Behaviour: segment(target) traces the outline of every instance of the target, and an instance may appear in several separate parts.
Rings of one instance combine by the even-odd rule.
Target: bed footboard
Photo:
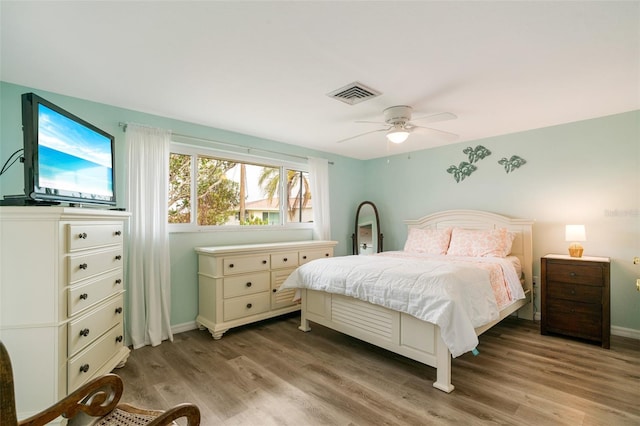
[[[451,380],[451,354],[441,338],[439,327],[406,314],[344,296],[305,289],[301,289],[301,322],[299,329],[306,332],[311,330],[309,323],[311,321],[423,363],[436,368],[436,381],[432,384],[436,388],[448,393],[454,390]]]

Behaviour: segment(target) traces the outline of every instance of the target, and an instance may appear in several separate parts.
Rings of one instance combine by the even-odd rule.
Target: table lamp
[[[586,233],[584,225],[566,225],[565,240],[571,242],[569,248],[569,252],[570,256],[578,258],[582,257],[583,251],[583,246],[578,242],[586,241]]]

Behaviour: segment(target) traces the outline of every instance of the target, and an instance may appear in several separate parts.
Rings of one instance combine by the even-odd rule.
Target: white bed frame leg
[[[306,317],[306,308],[307,294],[306,289],[300,289],[301,293],[301,323],[298,329],[304,332],[308,332],[311,331],[310,324],[309,326],[309,321]]]
[[[451,384],[451,354],[441,337],[439,328],[438,327],[437,332],[436,366],[436,380],[433,384],[434,387],[447,393],[449,393],[453,391],[455,387]]]
[[[297,328],[302,331],[307,332],[311,331],[311,329],[309,325],[309,321],[305,319],[302,319],[301,322],[300,326]]]

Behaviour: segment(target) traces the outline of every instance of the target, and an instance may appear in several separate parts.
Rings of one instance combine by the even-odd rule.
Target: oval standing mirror
[[[378,253],[383,251],[383,236],[380,230],[380,223],[377,209],[374,203],[368,201],[364,201],[359,205],[356,213],[355,226],[355,231],[352,235],[353,244],[352,251],[353,254],[366,255]]]

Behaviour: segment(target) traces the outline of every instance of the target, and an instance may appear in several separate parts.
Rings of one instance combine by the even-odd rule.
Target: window
[[[191,156],[182,154],[170,153],[169,176],[169,223],[191,223]]]
[[[175,225],[174,230],[188,226],[284,226],[296,224],[312,223],[313,217],[309,179],[309,175],[304,165],[294,165],[290,163],[226,153],[222,156],[219,152],[173,144],[169,162],[169,190],[168,211],[169,223]]]
[[[308,172],[297,170],[286,169],[286,173],[287,179],[286,183],[287,187],[288,198],[287,202],[288,206],[288,215],[287,220],[291,223],[313,222],[313,215],[310,204],[311,200],[311,194],[309,184],[309,177]]]

